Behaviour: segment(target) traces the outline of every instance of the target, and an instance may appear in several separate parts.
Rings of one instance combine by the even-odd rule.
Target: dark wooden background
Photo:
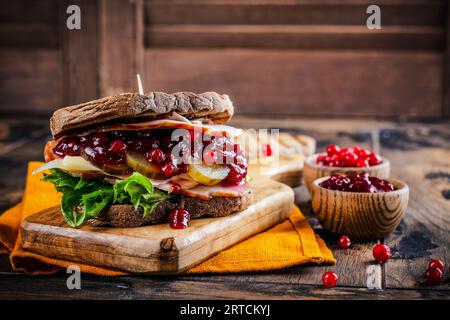
[[[381,9],[382,30],[367,30],[366,25],[366,7],[374,2],[367,0],[242,0],[175,0],[169,1],[147,0],[61,0],[17,0],[2,2],[0,13],[0,113],[48,114],[58,107],[124,91],[136,91],[135,73],[142,73],[145,91],[160,90],[172,92],[180,90],[204,91],[211,90],[230,94],[239,113],[257,114],[268,113],[306,115],[379,116],[440,119],[450,115],[450,74],[447,31],[448,5],[446,0],[376,0]],[[65,27],[66,9],[69,4],[79,4],[82,12],[81,30],[70,31]]]

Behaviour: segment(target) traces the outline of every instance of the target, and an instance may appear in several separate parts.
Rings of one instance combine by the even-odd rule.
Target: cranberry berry
[[[123,140],[119,139],[112,141],[110,148],[108,149],[113,153],[118,154],[125,153],[127,149],[127,146]]]
[[[437,259],[434,259],[429,262],[428,267],[427,269],[430,270],[435,268],[439,269],[443,272],[444,272],[445,266],[443,262],[441,260]]]
[[[333,190],[349,192],[362,192],[369,193],[388,192],[394,190],[394,186],[386,180],[381,179],[376,177],[372,177],[365,173],[360,173],[346,176],[342,175],[334,175],[319,184],[324,188]]]
[[[322,281],[323,285],[327,288],[331,288],[337,285],[338,279],[338,277],[336,273],[329,271],[327,272],[325,272],[322,277]]]
[[[319,155],[316,160],[317,163],[325,166],[338,167],[368,167],[374,165],[380,164],[382,161],[380,157],[376,154],[364,149],[356,147],[356,146],[352,149],[348,148],[344,148],[340,149],[337,145],[329,145],[326,149],[326,154]]]
[[[334,155],[338,155],[340,151],[340,148],[338,146],[334,145],[329,145],[326,149],[327,155],[330,156]]]
[[[65,138],[60,141],[53,150],[53,152],[57,155],[61,157],[63,157],[67,155],[72,156],[78,156],[80,153],[80,146],[79,141],[77,138],[71,137],[73,138]]]
[[[190,215],[188,211],[182,208],[178,208],[170,211],[169,216],[169,224],[171,228],[176,229],[185,229],[189,226],[190,220]]]
[[[437,268],[434,268],[427,270],[424,276],[425,278],[425,283],[428,285],[437,285],[442,282],[443,278],[443,274],[442,270],[436,267]]]
[[[349,248],[351,246],[351,242],[350,238],[346,235],[343,235],[339,238],[338,243],[340,248],[345,249]]]
[[[161,149],[157,148],[158,149],[154,149],[149,152],[146,153],[146,156],[148,160],[155,164],[159,164],[163,162],[164,160],[164,154]]]
[[[175,168],[173,164],[169,162],[165,164],[161,167],[161,169],[162,173],[166,176],[169,176],[173,174],[175,170]]]
[[[384,263],[390,259],[392,255],[391,251],[389,247],[385,245],[380,243],[381,244],[377,244],[373,249],[373,255],[375,259],[379,263],[381,264]]]

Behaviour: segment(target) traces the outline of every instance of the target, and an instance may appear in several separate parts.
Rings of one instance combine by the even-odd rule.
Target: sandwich
[[[233,104],[228,96],[212,92],[199,94],[184,92],[169,94],[161,92],[152,92],[147,95],[132,93],[125,93],[59,109],[54,112],[50,120],[52,139],[46,143],[44,151],[45,164],[37,172],[44,171],[43,180],[54,184],[57,191],[62,193],[61,212],[69,227],[78,227],[85,224],[96,226],[135,227],[147,224],[169,223],[172,228],[186,228],[191,218],[226,216],[245,209],[251,204],[251,192],[247,179],[248,162],[235,138],[242,134],[242,130],[224,125],[233,115]]]

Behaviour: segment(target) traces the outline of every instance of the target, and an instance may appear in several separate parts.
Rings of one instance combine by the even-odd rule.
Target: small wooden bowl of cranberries
[[[304,165],[303,174],[307,188],[311,193],[311,185],[314,180],[325,176],[329,176],[337,174],[344,174],[344,175],[361,173],[365,172],[372,176],[373,176],[385,179],[390,177],[390,164],[388,160],[375,153],[362,148],[355,147],[351,148],[342,148],[342,149],[335,145],[329,145],[326,149],[326,153],[314,154],[306,159]]]
[[[409,198],[409,187],[403,182],[393,179],[385,180],[365,173],[346,175],[336,175],[315,179],[311,187],[312,209],[324,228],[338,235],[345,234],[354,239],[365,240],[382,238],[393,232],[400,222],[406,211]]]

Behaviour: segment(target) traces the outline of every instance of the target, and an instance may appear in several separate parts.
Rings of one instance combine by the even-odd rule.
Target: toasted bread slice
[[[126,93],[107,97],[77,105],[69,106],[56,110],[50,120],[50,126],[53,137],[57,138],[67,133],[95,126],[105,125],[110,123],[125,122],[135,122],[146,121],[168,117],[173,111],[191,120],[200,120],[210,123],[218,124],[226,122],[232,117],[234,111],[232,102],[227,95],[223,95],[213,92],[208,92],[197,94],[190,92],[181,92],[170,94],[162,92],[151,92],[147,95],[143,95],[136,93]]]
[[[250,206],[252,201],[252,195],[248,193],[239,197],[214,197],[208,200],[202,200],[197,198],[185,197],[181,197],[161,202],[158,205],[150,214],[144,217],[142,208],[135,209],[132,205],[114,205],[105,210],[100,216],[88,221],[88,225],[96,226],[107,225],[115,227],[135,227],[147,224],[159,224],[167,222],[169,213],[172,209],[182,206],[189,212],[191,219],[203,217],[220,217],[227,216],[235,212],[244,210]]]

